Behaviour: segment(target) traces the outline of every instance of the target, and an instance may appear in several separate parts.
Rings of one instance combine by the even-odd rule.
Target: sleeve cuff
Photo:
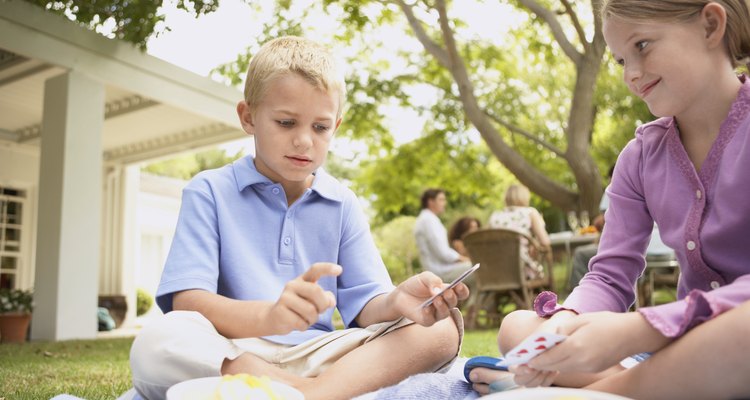
[[[680,337],[696,326],[719,315],[732,308],[732,304],[727,304],[717,299],[712,298],[705,292],[698,290],[692,290],[683,300],[658,306],[643,308],[639,311],[655,329],[661,332],[664,336],[672,338]]]
[[[537,296],[534,301],[533,308],[538,316],[544,318],[548,318],[557,313],[564,310],[571,311],[577,314],[579,313],[572,309],[564,307],[557,303],[558,297],[554,292],[548,291],[544,291]]]

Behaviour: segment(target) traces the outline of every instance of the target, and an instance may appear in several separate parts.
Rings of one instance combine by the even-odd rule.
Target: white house
[[[159,222],[175,216],[157,212],[140,224],[137,208],[140,190],[139,162],[240,138],[244,135],[236,122],[235,104],[243,95],[238,91],[149,56],[129,44],[107,39],[21,0],[0,1],[0,287],[34,288],[35,308],[32,321],[32,339],[56,340],[96,337],[97,327],[95,316],[98,295],[127,295],[130,314],[134,315],[136,282],[154,281],[136,267],[155,255],[155,245],[163,254],[170,232],[159,231]],[[173,190],[164,182],[159,190]],[[158,207],[160,199],[146,201]]]

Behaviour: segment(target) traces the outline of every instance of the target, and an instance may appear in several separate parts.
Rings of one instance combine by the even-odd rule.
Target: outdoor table
[[[563,260],[565,267],[565,271],[563,285],[567,285],[572,269],[573,252],[576,247],[583,245],[595,243],[599,237],[599,233],[575,234],[570,231],[565,231],[549,234],[551,251],[552,249],[553,260],[558,259]]]

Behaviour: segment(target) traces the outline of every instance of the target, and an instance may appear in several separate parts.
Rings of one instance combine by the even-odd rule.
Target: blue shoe
[[[470,358],[465,364],[464,369],[464,376],[467,382],[472,383],[469,377],[472,369],[479,367],[489,368],[495,370],[504,371],[508,371],[507,367],[498,366],[494,365],[503,359],[502,358],[498,358],[486,356],[478,356]]]

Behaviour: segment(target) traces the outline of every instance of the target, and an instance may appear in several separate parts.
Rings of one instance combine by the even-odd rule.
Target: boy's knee
[[[197,346],[196,342],[202,342],[193,334],[201,330],[204,318],[198,313],[177,311],[168,313],[158,320],[144,327],[133,342],[130,353],[130,362],[134,388],[146,399],[163,398],[167,390],[170,386],[183,380],[199,377],[194,375],[208,376],[195,370],[195,366],[188,365],[192,355],[190,350]],[[198,369],[206,369],[199,366]]]
[[[452,318],[449,317],[440,321],[436,324],[440,330],[441,336],[445,341],[446,356],[451,357],[455,356],[458,353],[460,345],[460,337],[459,328],[456,323]]]
[[[421,335],[416,336],[416,340],[429,346],[431,352],[440,363],[444,363],[455,357],[458,353],[460,345],[460,338],[459,329],[455,322],[452,318],[448,317],[425,329],[429,334],[429,340]]]
[[[532,311],[524,310],[519,310],[510,313],[504,317],[498,332],[497,341],[499,350],[503,354],[511,349],[519,343],[536,329],[543,320]]]

